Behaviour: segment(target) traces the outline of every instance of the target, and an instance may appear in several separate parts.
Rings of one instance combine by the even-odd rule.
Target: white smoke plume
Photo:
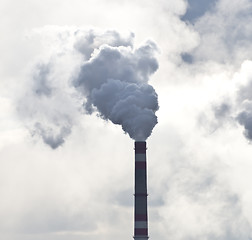
[[[81,91],[86,98],[84,106],[86,110],[90,114],[97,110],[103,119],[110,120],[115,124],[120,124],[123,130],[128,133],[130,137],[136,140],[146,140],[150,135],[157,122],[157,118],[155,113],[158,109],[157,95],[153,87],[148,84],[149,76],[157,70],[158,66],[157,60],[153,57],[157,47],[153,42],[149,41],[142,46],[134,50],[129,47],[113,47],[106,45],[101,46],[97,52],[91,57],[89,61],[84,61],[79,74],[74,81],[74,86]]]
[[[121,36],[117,31],[111,30],[106,31],[102,33],[100,33],[91,29],[92,30],[84,31],[79,30],[75,32],[76,43],[75,41],[74,47],[78,50],[78,51],[82,53],[86,60],[90,59],[91,56],[94,50],[99,48],[102,45],[106,44],[110,46],[117,47],[122,46],[129,47],[127,46],[133,47],[133,43],[134,35],[133,33],[126,37]]]
[[[55,63],[49,62],[46,64],[36,64],[32,77],[30,88],[25,91],[18,103],[18,112],[24,121],[32,136],[41,136],[44,142],[53,149],[55,149],[64,143],[66,138],[71,132],[72,127],[75,121],[75,108],[74,103],[69,95],[63,88],[56,85],[57,82],[54,78],[56,77],[55,68]]]
[[[212,112],[214,115],[214,120],[212,120],[211,124],[215,123],[215,127],[216,129],[228,123],[234,125],[234,124],[238,126],[237,123],[243,127],[243,133],[250,143],[252,140],[252,70],[251,72],[252,66],[252,61],[248,60],[243,62],[240,70],[234,74],[234,78],[229,81],[234,82],[235,86],[233,90],[225,93],[231,96],[224,100],[220,101],[212,106]]]
[[[239,112],[236,118],[236,119],[239,123],[241,125],[244,127],[244,134],[247,139],[251,142],[252,140],[252,73],[251,69],[252,65],[252,61],[245,61],[242,66],[240,73],[240,75],[242,78],[243,82],[239,87],[237,91],[237,103],[239,108]]]
[[[148,138],[157,122],[157,118],[155,113],[158,109],[158,104],[157,95],[153,87],[148,84],[149,78],[158,68],[158,63],[155,57],[157,47],[154,42],[148,41],[143,45],[136,49],[133,48],[133,42],[134,36],[132,33],[125,37],[121,36],[117,31],[110,31],[100,32],[92,30],[72,29],[62,29],[48,28],[43,30],[41,34],[45,32],[55,32],[56,40],[57,45],[47,61],[43,61],[34,67],[29,90],[25,91],[18,104],[18,109],[32,135],[41,136],[44,142],[54,149],[62,145],[71,132],[73,127],[77,122],[79,110],[82,102],[86,113],[91,114],[97,111],[99,116],[104,119],[112,121],[115,124],[120,124],[125,132],[132,138],[136,140],[144,140]]]

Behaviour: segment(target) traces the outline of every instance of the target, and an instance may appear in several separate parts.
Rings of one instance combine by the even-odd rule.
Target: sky
[[[119,240],[133,238],[134,140],[147,139],[147,144],[149,231],[150,239],[161,240],[173,239],[180,240],[252,240],[252,193],[250,189],[252,162],[252,43],[252,2],[248,0],[176,0],[140,0],[136,1],[114,0],[43,0],[1,0],[0,5],[1,22],[0,63],[0,239],[11,240]]]

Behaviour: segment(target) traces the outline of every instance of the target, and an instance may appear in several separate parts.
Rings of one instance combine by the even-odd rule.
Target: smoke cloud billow
[[[134,35],[132,32],[129,36],[125,37],[122,37],[118,32],[111,30],[106,31],[103,33],[99,33],[91,29],[92,30],[86,31],[82,31],[78,30],[75,34],[76,38],[75,44],[74,45],[75,49],[82,53],[86,60],[90,59],[90,58],[93,53],[94,49],[98,48],[102,45],[107,44],[110,46],[117,47],[122,46],[129,47],[127,46],[133,47],[133,41]]]
[[[227,99],[219,104],[213,106],[213,111],[215,120],[217,121],[216,128],[221,126],[225,123],[238,123],[244,128],[243,132],[245,137],[251,142],[252,140],[252,70],[251,72],[252,66],[252,61],[247,60],[242,63],[240,71],[239,71],[234,74],[234,79],[231,81],[236,81],[236,87],[228,94],[233,97]]]
[[[60,67],[56,60],[50,60],[46,63],[40,63],[35,65],[33,70],[32,76],[29,83],[29,87],[24,91],[23,96],[21,96],[18,102],[18,112],[32,136],[42,138],[43,142],[53,149],[55,149],[62,145],[70,134],[73,126],[76,122],[76,107],[74,102],[67,89],[64,88],[62,82],[66,81],[65,77],[62,72],[57,72]]]
[[[46,127],[41,124],[42,123],[37,122],[33,125],[36,130],[35,129],[34,134],[40,135],[45,143],[49,145],[52,149],[55,149],[61,145],[65,142],[65,138],[71,133],[71,125],[58,127],[58,130],[55,129],[55,125],[53,128],[48,126]]]
[[[251,142],[252,140],[252,79],[252,71],[251,73],[252,62],[250,61],[245,61],[242,66],[242,69],[240,75],[244,78],[243,80],[245,83],[238,88],[236,99],[237,97],[237,103],[239,106],[239,112],[236,119],[239,123],[241,125],[244,127],[244,134],[247,139]],[[240,110],[242,107],[242,111]]]
[[[115,31],[107,31],[103,32],[73,28],[58,28],[49,26],[40,30],[43,36],[49,33],[48,40],[51,44],[55,43],[55,47],[48,55],[47,60],[39,61],[32,70],[32,75],[23,94],[18,101],[18,112],[24,121],[32,136],[38,136],[54,150],[63,144],[72,131],[73,126],[80,121],[80,108],[82,103],[87,114],[98,112],[100,117],[105,120],[109,120],[115,124],[120,124],[125,132],[132,138],[136,140],[144,140],[148,138],[157,122],[155,112],[159,109],[157,95],[153,87],[148,84],[149,78],[158,68],[158,63],[155,57],[157,47],[154,42],[148,41],[137,49],[133,48],[134,33],[123,36]]]
[[[134,50],[130,47],[121,46],[117,47],[113,47],[108,45],[102,45],[92,56],[88,61],[83,62],[78,76],[73,81],[74,86],[85,96],[86,100],[84,106],[87,113],[91,114],[97,110],[103,119],[112,121],[115,124],[121,125],[123,130],[132,138],[136,140],[146,140],[151,134],[152,130],[157,123],[157,118],[155,113],[158,109],[158,100],[157,95],[153,87],[148,84],[149,78],[158,68],[158,63],[154,55],[157,50],[157,46],[151,41],[147,41],[144,45]]]
[[[237,117],[237,119],[239,123],[240,124],[244,126],[244,134],[247,139],[251,141],[252,139],[252,114],[250,110],[250,112],[244,111],[240,113]]]

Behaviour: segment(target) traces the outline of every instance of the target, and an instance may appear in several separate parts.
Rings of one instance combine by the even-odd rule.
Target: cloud
[[[57,86],[57,82],[60,79],[65,79],[63,75],[61,76],[55,73],[56,64],[52,61],[45,64],[39,64],[35,66],[34,73],[30,81],[30,85],[18,98],[18,105],[17,109],[20,117],[33,136],[41,136],[44,142],[54,149],[58,147],[64,143],[65,139],[71,132],[72,127],[75,121],[76,111],[76,107],[73,101],[64,89]]]
[[[89,60],[91,56],[94,51],[94,49],[97,49],[102,45],[106,44],[110,46],[117,47],[122,46],[129,47],[127,46],[133,47],[133,42],[134,34],[132,33],[129,35],[125,37],[121,36],[117,31],[113,30],[108,30],[104,32],[103,32],[96,30],[96,31],[92,29],[85,31],[81,30],[77,30],[75,34],[76,36],[76,41],[74,45],[77,50],[82,53],[86,60]]]
[[[251,109],[252,94],[251,96],[252,83],[251,79],[252,75],[250,69],[252,65],[251,61],[246,60],[242,64],[240,70],[236,72],[230,80],[230,85],[232,82],[235,84],[235,88],[227,90],[222,94],[230,97],[224,97],[224,100],[216,100],[215,104],[212,105],[212,113],[213,113],[212,120],[208,121],[212,126],[216,129],[222,126],[227,125],[227,123],[233,123],[233,127],[237,123],[244,127],[244,134],[246,138],[250,141],[252,140],[252,114]],[[207,116],[203,114],[201,117],[210,119],[211,113],[208,112]]]
[[[212,1],[206,0],[188,0],[188,6],[186,12],[181,18],[181,20],[186,21],[193,23],[199,18],[206,14],[206,12],[209,12],[215,5],[217,1],[217,0]]]
[[[39,122],[37,122],[34,124],[34,128],[37,130],[34,130],[33,134],[37,134],[41,136],[44,142],[49,145],[52,149],[55,149],[61,145],[65,142],[65,138],[71,133],[71,127],[72,127],[71,123],[67,124],[64,125],[66,126],[62,126],[62,123],[55,125],[60,125],[56,131],[55,128],[45,127]]]
[[[29,81],[29,85],[18,99],[18,111],[20,116],[23,120],[33,136],[41,136],[44,142],[54,149],[62,146],[66,139],[71,133],[73,125],[77,122],[77,117],[80,106],[77,105],[78,97],[71,86],[70,81],[71,76],[75,74],[79,65],[80,59],[76,54],[76,50],[81,53],[85,60],[89,60],[94,51],[104,44],[110,44],[110,46],[132,46],[133,33],[122,38],[116,31],[106,31],[102,33],[97,31],[72,28],[62,28],[54,26],[49,26],[33,31],[49,40],[50,44],[54,43],[47,56],[33,67],[32,71],[32,75]],[[142,69],[142,75],[145,75],[144,71],[149,69]],[[139,65],[144,64],[139,61]],[[104,66],[105,68],[109,66]]]
[[[214,111],[214,115],[215,117],[220,119],[221,118],[225,118],[227,115],[228,114],[230,113],[230,108],[231,106],[227,103],[225,102],[221,104],[217,106],[216,105],[213,109]]]
[[[234,63],[239,66],[242,61],[250,57],[251,49],[252,51],[250,42],[252,37],[252,33],[251,28],[248,27],[248,22],[250,22],[252,17],[250,13],[252,6],[251,2],[247,0],[239,1],[233,1],[230,5],[230,1],[222,0],[216,2],[215,6],[208,11],[201,17],[194,20],[193,29],[199,33],[200,37],[200,43],[194,50],[188,53],[190,57],[195,61],[215,61],[221,63]],[[207,6],[207,4],[197,4],[198,8],[202,8],[202,6]]]
[[[244,134],[246,138],[250,141],[252,140],[252,114],[250,110],[251,109],[247,109],[247,110],[240,113],[239,114],[237,117],[238,122],[243,126],[244,126]]]
[[[203,71],[203,75],[219,74],[226,71],[229,75],[229,82],[224,79],[220,80],[226,84],[222,89],[223,95],[213,96],[209,105],[199,117],[199,124],[204,125],[213,133],[222,126],[229,125],[235,127],[237,122],[244,127],[244,134],[247,139],[251,140],[251,108],[250,104],[251,100],[250,91],[251,85],[250,81],[251,75],[250,67],[251,63],[246,59],[250,59],[252,32],[247,23],[251,21],[251,11],[252,7],[251,2],[246,0],[242,1],[233,1],[231,5],[227,0],[222,0],[217,2],[207,11],[201,16],[197,16],[195,12],[195,18],[189,19],[188,24],[192,26],[195,31],[199,33],[200,38],[199,45],[192,50],[181,54],[182,60],[192,66],[189,71],[198,66],[197,72]],[[204,4],[197,7],[202,8],[208,4]],[[189,1],[189,5],[194,3]],[[215,65],[215,69],[210,67]]]
[[[157,122],[157,118],[155,113],[158,109],[158,104],[157,95],[153,87],[148,84],[149,78],[158,68],[158,64],[155,54],[157,47],[154,42],[148,41],[137,49],[132,48],[134,34],[130,33],[127,37],[123,37],[116,31],[95,32],[94,30],[71,29],[50,28],[43,29],[41,33],[50,31],[50,36],[55,29],[56,41],[56,51],[50,56],[48,60],[36,65],[33,71],[34,72],[31,80],[31,88],[27,89],[19,102],[19,113],[26,121],[27,125],[33,136],[41,136],[44,142],[54,149],[62,145],[71,132],[72,127],[77,121],[77,112],[80,107],[76,104],[80,98],[71,85],[70,79],[73,78],[72,84],[83,96],[84,105],[86,112],[90,114],[97,111],[103,119],[112,121],[115,124],[120,124],[125,132],[129,134],[131,138],[138,140],[144,140],[148,138]],[[66,60],[70,63],[68,69],[62,71],[61,68],[65,69]],[[62,45],[63,50],[57,46]]]
[[[33,91],[36,92],[34,93],[40,96],[42,95],[49,96],[51,95],[52,91],[51,87],[49,86],[48,77],[50,72],[49,65],[45,65],[41,64],[43,65],[38,66],[36,70],[38,71],[34,74],[34,79],[33,84],[34,82],[34,87]]]
[[[238,114],[236,119],[244,128],[244,134],[246,138],[250,141],[252,140],[252,96],[251,92],[252,88],[252,76],[250,68],[252,66],[252,62],[250,61],[245,61],[242,66],[241,68],[241,72],[239,74],[243,79],[242,78],[243,81],[239,86],[236,93],[236,97],[237,101],[236,100]]]

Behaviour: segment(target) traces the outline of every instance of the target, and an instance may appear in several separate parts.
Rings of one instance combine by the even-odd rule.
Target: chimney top
[[[146,142],[144,141],[135,141],[135,149],[142,150],[146,150]]]

